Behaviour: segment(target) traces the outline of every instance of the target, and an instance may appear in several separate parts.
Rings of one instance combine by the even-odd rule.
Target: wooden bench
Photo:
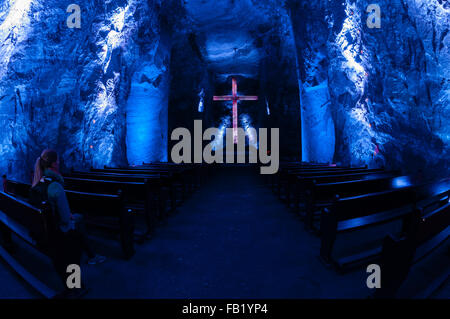
[[[276,184],[276,180],[277,176],[286,170],[292,168],[317,168],[338,167],[334,164],[314,164],[310,163],[294,162],[280,162],[278,172],[275,174],[263,175],[267,178],[265,178],[265,183],[273,188],[275,187],[272,187]]]
[[[41,207],[37,208],[11,195],[4,192],[0,192],[0,230],[3,240],[3,247],[0,247],[0,255],[17,273],[35,289],[46,298],[51,298],[55,297],[57,293],[39,280],[13,258],[13,253],[8,252],[12,246],[12,232],[35,249],[46,256],[51,258],[51,236],[49,232],[52,215],[51,207],[46,203],[42,203]]]
[[[290,174],[287,178],[284,184],[284,188],[285,192],[284,194],[287,205],[290,206],[292,202],[292,199],[296,200],[295,197],[303,195],[304,188],[302,184],[306,179],[314,179],[320,177],[332,177],[337,176],[336,181],[337,182],[340,176],[341,181],[351,180],[353,177],[353,180],[362,179],[368,179],[364,176],[370,175],[391,176],[395,171],[386,171],[383,169],[358,169],[356,170],[341,170],[319,171],[307,171]],[[282,192],[282,188],[281,184],[278,193],[279,197],[283,199]],[[344,176],[348,176],[345,179]]]
[[[201,165],[191,164],[186,164],[160,163],[158,164],[148,164],[137,166],[133,166],[121,169],[133,171],[142,171],[163,172],[167,172],[171,173],[174,177],[175,181],[181,182],[185,183],[189,192],[191,192],[198,188],[201,182],[201,171],[202,173]],[[109,168],[105,166],[106,169],[115,169],[113,168]]]
[[[269,175],[272,177],[270,182],[273,189],[275,189],[276,185],[278,185],[278,183],[284,179],[286,179],[289,174],[294,170],[307,170],[311,171],[326,170],[349,169],[351,168],[349,167],[331,166],[316,166],[294,165],[283,165],[285,166],[280,165],[280,167],[277,173],[272,175]],[[368,168],[365,165],[364,168]]]
[[[381,255],[381,288],[377,289],[375,293],[375,297],[386,298],[391,298],[395,297],[399,289],[405,281],[412,266],[427,256],[444,243],[446,242],[450,235],[450,204],[447,200],[446,204],[428,213],[422,208],[416,208],[412,215],[412,220],[409,225],[403,236],[399,238],[394,235],[390,235],[385,238]],[[437,277],[419,297],[425,298],[429,297],[439,286],[449,278],[450,272],[448,268],[444,273]]]
[[[335,260],[332,257],[333,247],[338,234],[344,233],[361,229],[371,226],[387,223],[394,220],[407,218],[412,212],[415,205],[420,201],[428,200],[431,202],[437,201],[441,202],[442,198],[449,199],[450,179],[445,179],[440,181],[419,185],[409,186],[391,190],[344,198],[337,197],[331,206],[323,209],[321,215],[320,227],[321,243],[320,255],[322,260],[327,264],[334,264],[340,269],[347,268],[364,260],[371,260],[378,257],[381,251],[381,247]]]
[[[312,168],[310,169],[319,168],[350,168],[350,166],[342,166],[334,164],[320,164],[300,163],[285,163],[281,162],[279,166],[279,172],[281,172],[287,169],[296,168]]]
[[[357,173],[377,173],[385,171],[383,168],[378,169],[356,168],[351,169],[333,169],[321,170],[323,169],[315,170],[305,170],[301,169],[297,170],[290,170],[284,175],[280,175],[279,180],[277,184],[276,192],[279,198],[283,198],[282,197],[284,189],[286,195],[292,192],[291,188],[296,182],[298,176],[304,177],[315,176],[328,176],[348,174]]]
[[[97,180],[101,180],[123,182],[135,182],[146,183],[152,190],[152,199],[157,202],[156,205],[159,211],[159,216],[165,216],[167,212],[166,198],[170,197],[170,208],[172,212],[176,209],[178,201],[173,187],[168,187],[164,188],[164,184],[168,186],[169,182],[165,181],[166,177],[156,174],[141,175],[131,174],[104,173],[92,172],[82,172],[73,170],[69,173],[64,174],[64,177]],[[144,202],[146,199],[144,196],[141,200]],[[169,192],[169,196],[165,194]]]
[[[183,169],[189,175],[190,175],[195,188],[199,188],[204,181],[206,176],[207,176],[206,171],[204,164],[198,164],[194,163],[188,164],[163,163],[162,163],[144,163],[137,168],[158,168],[179,169]]]
[[[305,224],[307,229],[314,229],[314,222],[315,212],[331,205],[336,197],[337,195],[341,198],[379,192],[408,185],[417,184],[417,180],[411,176],[401,176],[395,177],[387,176],[383,175],[373,175],[372,178],[368,178],[361,180],[342,181],[327,183],[317,183],[317,180],[313,180],[312,182],[305,186]]]
[[[307,200],[308,193],[314,184],[335,183],[352,181],[371,180],[369,179],[388,178],[398,176],[399,171],[374,171],[372,172],[361,172],[351,173],[339,175],[332,175],[304,176],[296,176],[294,184],[290,188],[290,193],[287,194],[288,197],[286,203],[290,207],[292,201],[294,205],[295,212],[299,213],[300,203],[302,198]]]
[[[158,189],[157,191],[158,184],[148,177],[139,182],[128,182],[116,180],[110,180],[90,179],[70,177],[65,177],[64,180],[66,190],[70,190],[106,194],[116,194],[120,192],[123,196],[125,205],[136,210],[142,210],[144,214],[147,230],[145,235],[151,234],[155,227],[158,219],[157,213],[158,211],[157,197]]]
[[[86,221],[119,233],[120,242],[124,258],[128,260],[132,258],[135,253],[134,241],[135,217],[135,210],[127,207],[124,202],[124,197],[120,191],[115,195],[90,193],[68,190],[65,191],[71,208],[73,212],[81,214],[86,217]],[[105,217],[114,219],[112,221],[104,222]]]
[[[66,195],[72,212],[81,214],[86,217],[86,221],[92,223],[95,218],[95,224],[110,229],[118,233],[123,253],[125,259],[129,259],[135,254],[134,241],[134,220],[135,210],[125,207],[123,195],[119,190],[116,194],[105,194],[93,193],[69,190],[65,190]],[[27,199],[32,185],[9,180],[7,182],[9,194],[17,197],[17,199],[23,201]],[[99,223],[99,218],[108,217],[113,219],[108,225]],[[16,191],[14,194],[12,190]]]
[[[168,188],[171,192],[175,192],[177,185],[181,191],[182,200],[186,199],[188,194],[193,191],[193,189],[189,180],[189,176],[183,175],[183,169],[178,169],[174,170],[168,169],[152,169],[124,168],[123,169],[117,168],[107,168],[101,169],[91,168],[91,172],[96,173],[109,173],[131,175],[151,175],[158,174],[161,176],[165,177],[163,185]]]

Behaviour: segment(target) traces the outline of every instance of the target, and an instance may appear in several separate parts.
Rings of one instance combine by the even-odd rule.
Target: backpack
[[[29,203],[36,207],[41,207],[43,202],[48,202],[48,188],[52,183],[56,181],[49,177],[43,176],[44,182],[41,181],[36,185],[30,189],[29,198]],[[59,214],[57,214],[54,207],[52,207],[50,216],[47,216],[48,220],[47,221],[51,229],[53,234],[59,232],[59,226],[58,228],[59,220]]]
[[[43,179],[44,179],[43,183],[42,180],[35,186],[30,188],[29,199],[29,203],[34,206],[36,207],[40,207],[42,203],[48,201],[48,188],[51,183],[54,182],[52,179],[44,176]]]
[[[68,265],[73,264],[80,265],[82,250],[78,237],[74,236],[69,233],[66,234],[62,232],[59,226],[60,219],[59,215],[55,210],[57,209],[52,205],[51,213],[47,216],[47,222],[49,234],[48,241],[48,253],[58,274],[62,280],[63,284],[66,284],[67,276],[65,272]],[[53,183],[57,181],[49,177],[44,176],[43,180],[30,189],[29,198],[29,203],[37,207],[41,206],[43,202],[48,202],[48,187]]]

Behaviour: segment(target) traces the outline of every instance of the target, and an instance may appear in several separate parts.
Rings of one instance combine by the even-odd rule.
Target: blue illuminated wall
[[[310,87],[304,88],[303,92],[301,113],[302,125],[302,160],[308,162],[312,162],[329,163],[333,162],[335,146],[335,129],[333,120],[331,114],[329,99],[329,89],[326,81],[314,87]]]
[[[104,1],[81,0],[76,2],[81,7],[81,29],[71,29],[65,24],[69,14],[65,10],[74,1],[64,0],[0,0],[0,128],[0,173],[28,182],[35,160],[44,148],[54,148],[59,152],[64,168],[86,169],[92,166],[96,167],[126,165],[128,157],[139,162],[150,160],[165,160],[167,123],[167,81],[169,38],[162,36],[172,22],[163,17],[169,16],[178,21],[176,14],[180,11],[172,4],[173,12],[165,11],[164,1],[116,0],[108,1],[107,6]],[[127,120],[127,110],[130,114]]]
[[[161,64],[161,68],[159,68],[153,63],[148,62],[141,65],[141,69],[136,72],[133,76],[130,93],[127,103],[127,156],[129,165],[142,164],[142,162],[167,161],[168,105],[168,65]],[[168,51],[164,51],[168,56]]]
[[[450,86],[450,36],[448,32],[450,28],[450,6],[448,2],[436,0],[419,1],[407,0],[402,1],[382,0],[374,2],[381,7],[381,28],[369,28],[366,22],[368,18],[366,10],[371,1],[356,0],[324,1],[287,1],[295,34],[299,62],[300,86],[303,90],[302,101],[304,116],[302,120],[303,127],[304,159],[310,159],[308,148],[323,142],[328,151],[314,159],[327,161],[333,144],[327,142],[331,136],[324,138],[316,134],[307,134],[319,128],[316,119],[325,115],[323,126],[330,119],[324,113],[310,118],[311,111],[320,104],[313,101],[322,100],[321,96],[308,91],[327,81],[330,101],[322,107],[328,108],[335,130],[335,143],[333,161],[348,165],[384,166],[401,169],[405,172],[429,171],[429,176],[442,176],[443,172],[450,170],[450,106],[448,93]]]
[[[3,0],[0,6],[0,172],[27,181],[36,158],[43,149],[49,147],[57,149],[65,167],[86,168],[91,166],[138,164],[142,162],[167,160],[169,94],[179,110],[187,110],[175,125],[200,117],[210,124],[220,124],[210,113],[211,90],[218,84],[213,82],[206,67],[208,50],[202,45],[210,32],[210,17],[200,17],[216,3],[199,1],[77,0],[82,12],[82,29],[69,29],[66,24],[68,0]],[[382,14],[381,29],[369,29],[366,24],[368,0],[317,1],[295,0],[277,1],[239,1],[252,11],[254,22],[267,20],[253,31],[242,18],[237,27],[246,37],[241,46],[250,50],[236,50],[238,59],[215,60],[216,67],[222,71],[232,66],[239,70],[250,64],[251,77],[260,81],[262,108],[270,107],[270,116],[251,117],[255,126],[281,127],[281,152],[293,160],[303,149],[303,160],[326,162],[330,160],[349,165],[385,166],[413,171],[426,167],[431,173],[449,169],[450,157],[450,67],[449,1],[431,0],[378,0]],[[171,70],[172,41],[183,38],[190,53],[178,52],[175,69],[194,74],[190,78]],[[198,33],[183,12],[182,6],[189,6],[204,24]],[[198,113],[199,93],[203,88],[205,95],[204,112]],[[169,91],[169,83],[175,83],[175,93],[182,89],[189,93],[178,96]],[[227,19],[215,21],[219,29],[227,20],[236,21],[226,14]],[[302,116],[303,146],[300,145],[300,112]],[[227,1],[221,4],[227,7],[233,4]],[[190,68],[199,69],[196,74]]]

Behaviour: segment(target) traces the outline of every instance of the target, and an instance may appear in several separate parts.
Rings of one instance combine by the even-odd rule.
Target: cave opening
[[[186,6],[186,14],[191,24],[183,27],[181,32],[174,37],[171,59],[171,82],[169,108],[169,131],[184,125],[192,129],[193,119],[202,119],[207,127],[233,127],[232,110],[232,102],[222,101],[213,101],[214,96],[231,95],[231,82],[234,77],[238,83],[239,94],[258,96],[258,101],[238,101],[238,126],[244,128],[280,128],[280,143],[282,157],[301,160],[301,135],[299,131],[300,115],[298,84],[295,61],[296,61],[293,35],[287,15],[277,14],[273,7],[265,8],[262,12],[245,1],[230,2],[196,1],[189,1]],[[169,151],[174,143],[169,141]],[[198,106],[202,102],[201,113]]]

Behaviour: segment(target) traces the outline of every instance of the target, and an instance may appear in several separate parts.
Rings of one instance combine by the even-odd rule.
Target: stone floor
[[[261,182],[260,176],[245,168],[230,168],[218,172],[171,216],[158,227],[153,239],[137,247],[137,253],[130,262],[120,259],[120,249],[116,241],[95,239],[95,248],[107,255],[108,261],[102,265],[92,266],[83,266],[83,275],[91,290],[85,298],[367,298],[371,293],[366,284],[367,274],[363,268],[341,275],[323,265],[318,258],[320,239],[314,235],[304,230],[303,222],[286,208]],[[0,262],[0,298],[31,298],[39,297],[11,271]],[[33,261],[34,272],[49,275],[47,262]],[[435,298],[450,298],[449,283],[435,294]],[[439,252],[436,258],[442,267],[450,267],[449,257]],[[432,276],[433,270],[417,274],[425,279]],[[20,257],[26,263],[31,263],[32,254]],[[54,278],[45,278],[50,282],[55,282]],[[413,292],[409,288],[406,294]]]

